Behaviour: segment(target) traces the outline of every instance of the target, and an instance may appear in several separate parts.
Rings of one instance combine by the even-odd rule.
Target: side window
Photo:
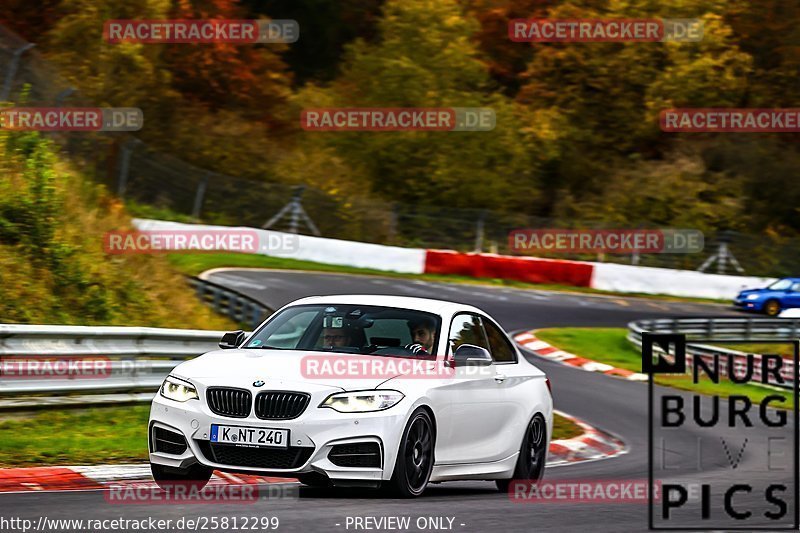
[[[481,319],[475,314],[457,314],[452,320],[449,337],[450,350],[452,354],[461,344],[470,344],[489,349],[489,344],[486,338]]]
[[[509,343],[503,332],[493,323],[488,320],[484,320],[483,322],[488,338],[491,349],[490,350],[494,361],[499,362],[515,362],[515,353],[513,348]]]
[[[798,292],[800,292],[800,283],[794,283],[791,287],[791,291]]]

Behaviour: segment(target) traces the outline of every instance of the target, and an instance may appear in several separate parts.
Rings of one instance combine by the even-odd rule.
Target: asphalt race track
[[[424,497],[412,501],[381,498],[368,490],[326,491],[302,488],[297,499],[263,500],[251,505],[110,505],[100,492],[30,493],[0,495],[0,516],[18,516],[37,520],[41,514],[51,518],[147,518],[276,516],[280,519],[279,531],[364,531],[347,525],[347,517],[411,516],[411,531],[418,531],[416,517],[451,517],[453,531],[641,531],[647,529],[647,504],[513,503],[506,494],[499,493],[492,482],[453,482],[431,486]],[[510,332],[545,326],[623,326],[636,318],[678,316],[737,315],[725,306],[567,293],[448,284],[375,277],[281,271],[231,270],[213,273],[209,279],[248,294],[275,308],[302,296],[345,293],[386,294],[439,298],[472,304],[490,313]],[[647,480],[647,385],[586,372],[534,358],[534,362],[547,372],[553,384],[556,408],[574,415],[622,438],[629,445],[629,453],[616,458],[549,469],[546,480],[620,479]],[[697,475],[697,481],[726,479],[724,457],[717,468]],[[738,494],[736,504],[745,507],[750,502],[763,508],[763,494]],[[759,450],[746,449],[739,468],[751,467],[759,458]],[[714,503],[711,517],[715,516],[722,504]],[[688,430],[684,438],[690,443],[695,437]],[[721,435],[736,435],[732,430],[720,430]]]

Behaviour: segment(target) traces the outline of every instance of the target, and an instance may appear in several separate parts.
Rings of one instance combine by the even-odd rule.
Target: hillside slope
[[[103,252],[103,236],[106,231],[130,229],[130,219],[121,204],[103,188],[87,180],[67,161],[62,158],[53,144],[38,133],[0,130],[0,323],[53,323],[83,325],[119,325],[216,329],[229,329],[232,325],[231,321],[217,315],[196,298],[180,274],[175,271],[164,257],[148,256],[110,256]]]

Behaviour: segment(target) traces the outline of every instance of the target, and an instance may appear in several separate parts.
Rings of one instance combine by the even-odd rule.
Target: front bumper
[[[371,413],[345,414],[326,408],[317,408],[320,402],[316,397],[300,417],[290,420],[260,420],[252,414],[246,418],[228,418],[211,413],[204,401],[192,400],[183,403],[172,401],[157,394],[151,406],[149,433],[150,437],[150,462],[174,468],[185,468],[196,462],[218,470],[233,472],[244,472],[281,477],[294,477],[299,474],[315,472],[323,473],[332,480],[378,482],[391,478],[400,441],[408,413],[402,402],[386,411]],[[209,439],[211,424],[219,424],[289,430],[290,448],[281,454],[278,463],[291,463],[289,468],[254,467],[249,455],[246,465],[218,462],[242,454],[261,453],[248,448],[236,447],[235,453],[216,454],[209,452],[211,445]],[[341,466],[334,464],[328,456],[334,445],[376,443],[381,454],[379,467],[363,467]],[[154,451],[152,435],[155,426],[183,435],[187,444],[186,450],[179,454]],[[287,453],[295,459],[288,460]]]
[[[737,298],[733,303],[734,306],[742,310],[749,311],[761,311],[762,306],[763,302],[759,300],[753,300],[739,299]]]

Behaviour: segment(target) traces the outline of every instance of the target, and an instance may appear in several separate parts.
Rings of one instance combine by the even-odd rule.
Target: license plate
[[[288,447],[289,439],[289,429],[256,428],[237,426],[232,426],[212,424],[211,429],[210,441],[214,443],[234,444],[243,446],[274,447],[284,448]]]

